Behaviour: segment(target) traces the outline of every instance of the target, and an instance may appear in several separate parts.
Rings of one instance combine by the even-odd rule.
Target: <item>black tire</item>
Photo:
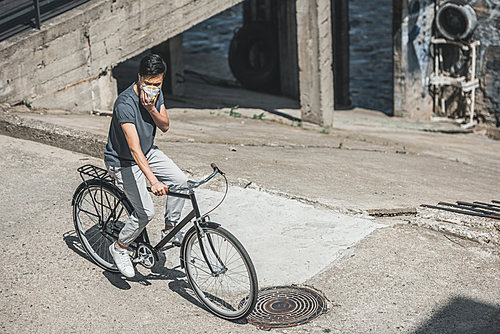
[[[248,316],[253,310],[257,301],[258,287],[257,276],[252,262],[246,251],[239,241],[230,233],[221,227],[203,227],[204,235],[202,239],[203,247],[214,270],[219,270],[221,274],[213,276],[202,253],[196,230],[193,226],[185,235],[181,258],[184,262],[184,267],[191,287],[200,300],[211,312],[220,317],[229,320],[237,320]],[[212,241],[213,248],[209,245],[208,238]]]
[[[253,90],[262,91],[270,93],[280,93],[279,74],[279,53],[277,33],[275,27],[271,24],[267,22],[254,22],[244,26],[236,33],[231,42],[228,57],[231,70],[234,76],[245,86]]]
[[[86,252],[95,263],[102,268],[108,271],[117,273],[119,272],[110,253],[108,248],[113,242],[117,240],[119,232],[130,215],[133,211],[132,206],[123,194],[123,192],[111,184],[97,180],[90,180],[75,196],[75,201],[73,207],[73,212],[74,226],[82,245]]]

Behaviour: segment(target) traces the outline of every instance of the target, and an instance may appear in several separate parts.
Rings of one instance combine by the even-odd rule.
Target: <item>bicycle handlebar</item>
[[[192,185],[187,187],[179,187],[175,188],[169,187],[168,191],[175,190],[179,191],[186,190],[190,190],[199,186],[207,182],[211,179],[217,174],[219,173],[222,175],[226,174],[220,170],[215,163],[212,163],[211,166],[213,168],[213,172],[208,177],[203,180],[198,182],[188,181],[188,182],[192,183]],[[151,192],[151,187],[147,187],[147,191]]]

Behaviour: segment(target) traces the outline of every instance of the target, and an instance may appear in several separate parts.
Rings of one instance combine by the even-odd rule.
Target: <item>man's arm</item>
[[[159,114],[155,106],[156,100],[152,103],[147,101],[145,92],[140,88],[140,100],[142,104],[151,115],[156,125],[161,131],[165,133],[169,130],[169,119],[165,107],[162,103]]]
[[[131,152],[132,156],[144,174],[150,182],[152,186],[151,191],[157,196],[167,195],[168,189],[163,183],[159,182],[150,167],[145,156],[144,155],[140,146],[140,142],[139,138],[135,124],[131,123],[121,123],[122,128],[129,147]]]

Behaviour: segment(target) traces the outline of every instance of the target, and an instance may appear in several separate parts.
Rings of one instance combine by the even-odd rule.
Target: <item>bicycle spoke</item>
[[[215,313],[228,318],[239,318],[239,315],[247,315],[255,303],[256,290],[252,290],[254,284],[250,279],[251,274],[246,263],[239,250],[230,239],[225,236],[225,232],[219,233],[214,229],[206,229],[206,238],[201,247],[196,235],[192,235],[187,239],[188,257],[189,262],[186,268],[190,282],[195,292],[205,304]],[[209,264],[212,268],[215,274],[210,273]],[[204,246],[204,253],[200,248]]]
[[[121,217],[126,218],[125,214],[130,214],[130,210],[126,208],[122,200],[123,196],[119,194],[109,186],[98,184],[90,184],[81,194],[78,198],[78,203],[75,203],[75,226],[77,229],[84,248],[96,263],[105,269],[109,270],[116,271],[116,267],[108,248],[116,236],[116,230],[121,226],[116,226],[117,217]]]
[[[207,270],[205,270],[200,267],[193,264],[189,264],[193,267],[211,276],[212,274]]]

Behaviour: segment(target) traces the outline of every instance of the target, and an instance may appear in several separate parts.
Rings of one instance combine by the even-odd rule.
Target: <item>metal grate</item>
[[[280,328],[296,326],[307,323],[321,315],[327,312],[327,304],[325,298],[316,291],[306,288],[294,286],[279,286],[262,289],[259,292],[257,302],[254,310],[247,318],[248,322],[256,326],[260,329],[269,330],[273,328]]]

